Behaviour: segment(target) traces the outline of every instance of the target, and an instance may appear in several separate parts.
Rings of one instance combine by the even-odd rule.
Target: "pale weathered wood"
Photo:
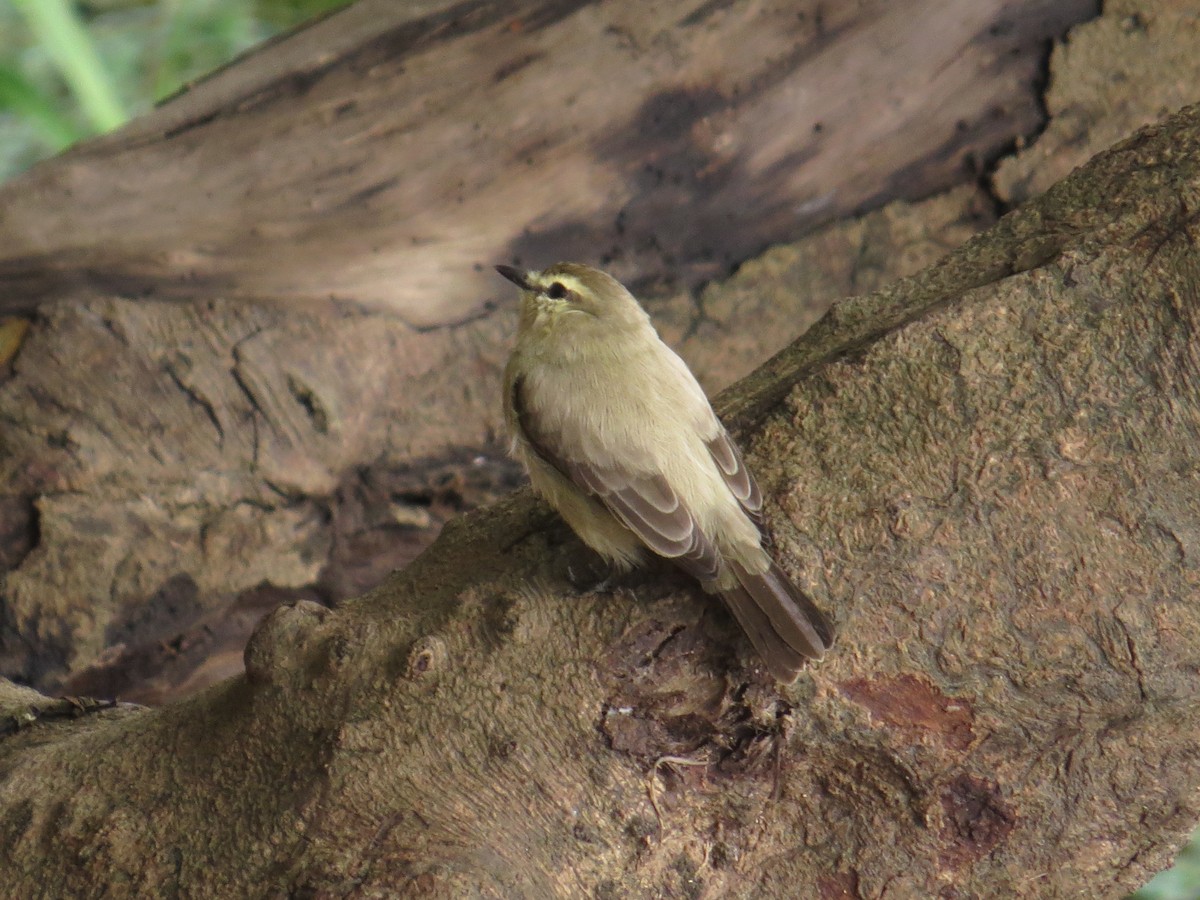
[[[226,69],[128,128],[41,166],[0,190],[0,312],[86,288],[138,297],[226,296],[287,302],[341,299],[391,311],[416,327],[444,326],[480,314],[499,293],[487,274],[493,262],[517,259],[536,265],[566,257],[604,264],[623,277],[695,282],[724,273],[756,251],[883,198],[918,197],[955,182],[1041,122],[1035,89],[1047,40],[1095,12],[1095,0],[996,0],[951,4],[934,0],[781,3],[684,0],[669,3],[509,2],[401,3],[367,0]]]

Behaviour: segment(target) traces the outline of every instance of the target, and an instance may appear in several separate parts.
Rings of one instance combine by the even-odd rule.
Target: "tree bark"
[[[813,329],[720,399],[763,480],[778,558],[836,619],[840,641],[828,659],[782,690],[766,679],[728,619],[690,584],[659,570],[611,592],[571,587],[587,555],[543,506],[524,493],[450,523],[430,550],[380,588],[334,612],[306,602],[280,608],[262,623],[246,651],[247,674],[163,709],[68,709],[9,687],[3,698],[10,733],[0,745],[0,862],[14,891],[58,895],[98,894],[97,883],[141,895],[580,896],[1119,896],[1162,866],[1200,814],[1200,710],[1194,673],[1200,662],[1200,499],[1195,449],[1200,430],[1200,106],[1122,143],[920,275],[839,305]]]

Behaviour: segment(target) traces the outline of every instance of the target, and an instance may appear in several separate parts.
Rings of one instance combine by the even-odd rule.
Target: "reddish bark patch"
[[[1015,824],[1015,812],[1001,797],[996,784],[968,774],[961,774],[950,782],[941,795],[944,819],[941,835],[947,844],[939,856],[944,867],[957,868],[985,856],[1008,836]]]
[[[823,900],[860,900],[859,885],[859,879],[856,871],[852,870],[846,872],[835,872],[821,876],[817,885],[819,897]]]
[[[973,741],[973,712],[970,703],[964,700],[947,697],[926,681],[909,675],[892,678],[870,679],[853,679],[842,683],[839,687],[845,696],[866,708],[873,716],[900,730],[911,733],[932,734],[948,746],[956,750],[965,750]]]

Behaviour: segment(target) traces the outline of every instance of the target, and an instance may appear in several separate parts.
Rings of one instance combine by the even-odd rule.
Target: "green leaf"
[[[11,0],[16,8],[24,15],[31,30],[50,55],[78,101],[83,112],[97,131],[108,131],[122,124],[127,117],[106,70],[73,6],[66,0]]]

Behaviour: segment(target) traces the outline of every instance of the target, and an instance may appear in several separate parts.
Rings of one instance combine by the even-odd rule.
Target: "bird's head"
[[[521,289],[521,330],[547,330],[577,332],[581,335],[598,329],[615,330],[645,327],[649,322],[647,315],[629,291],[610,275],[592,267],[576,263],[558,263],[540,271],[525,270],[503,265],[496,266],[497,271]]]

